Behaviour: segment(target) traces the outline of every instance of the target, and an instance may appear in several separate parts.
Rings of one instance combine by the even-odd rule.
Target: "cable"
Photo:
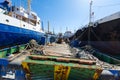
[[[85,23],[83,22],[87,21],[89,16],[84,17],[86,18],[80,23]],[[82,26],[84,25],[82,24],[81,24]]]
[[[92,28],[91,31],[94,35],[99,41],[102,40],[101,38],[97,36],[97,35],[93,30]]]
[[[95,7],[107,7],[118,6],[120,5],[120,3],[116,3],[118,4],[112,4],[100,6],[92,6]]]

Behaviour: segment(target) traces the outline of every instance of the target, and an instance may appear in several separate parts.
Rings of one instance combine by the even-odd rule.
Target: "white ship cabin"
[[[8,1],[10,0],[6,0],[2,3],[0,3],[0,13],[3,13],[7,15],[15,18],[25,22],[34,26],[40,25],[40,19],[37,15],[37,14],[33,12],[29,12],[22,7],[11,6],[11,2]]]
[[[9,15],[13,17],[28,23],[34,26],[36,26],[38,24],[39,25],[40,24],[40,20],[39,17],[36,16],[38,15],[33,12],[28,13],[23,7],[18,8],[16,7],[15,6],[14,10],[9,12]]]
[[[64,34],[64,38],[68,38],[72,36],[74,34],[70,31],[66,31]]]

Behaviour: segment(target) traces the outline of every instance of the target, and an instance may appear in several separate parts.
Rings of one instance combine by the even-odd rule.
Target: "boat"
[[[94,48],[98,50],[103,53],[113,56],[113,55],[116,56],[120,55],[120,12],[116,12],[118,13],[115,13],[111,15],[98,20],[94,22],[92,22],[92,25],[87,25],[83,27],[85,28],[80,29],[75,33],[74,38],[79,40],[80,42],[81,40],[80,46],[89,45],[90,45]]]
[[[43,30],[42,29],[41,25],[41,21],[37,14],[35,12],[31,11],[30,6],[31,2],[32,1],[28,0],[28,10],[26,10],[22,7],[17,7],[14,5],[13,7],[10,0],[5,0],[4,2],[0,3],[0,47],[12,46],[17,45],[24,44],[28,43],[31,39],[33,39],[40,43],[42,40],[45,34]]]
[[[66,31],[63,36],[65,38],[69,38],[74,34],[70,31]]]
[[[72,32],[67,30],[64,34],[63,37],[64,41],[67,43],[71,42],[70,41],[69,38],[73,36],[73,33]]]
[[[53,56],[46,56],[30,55],[32,56],[28,56],[22,63],[22,65],[26,75],[26,78],[29,80],[39,80],[37,79],[46,80],[96,80],[98,79],[100,75],[103,70],[99,67],[94,64],[94,61],[90,60],[85,60],[70,58],[61,57]]]

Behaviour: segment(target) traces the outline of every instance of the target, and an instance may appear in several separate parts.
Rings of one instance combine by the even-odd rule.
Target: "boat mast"
[[[55,34],[54,27],[53,29],[53,34]]]
[[[91,24],[92,18],[92,5],[93,1],[91,0],[90,3],[89,15],[89,24]]]
[[[49,20],[48,23],[48,35],[50,33],[49,29],[50,25],[49,24]]]
[[[28,0],[28,14],[30,14],[31,8],[31,0]]]
[[[90,3],[89,16],[89,23],[88,28],[89,26],[88,33],[88,45],[90,45],[90,44],[91,36],[90,38],[91,34],[90,35],[91,31],[92,21],[92,5],[93,1],[91,0]]]

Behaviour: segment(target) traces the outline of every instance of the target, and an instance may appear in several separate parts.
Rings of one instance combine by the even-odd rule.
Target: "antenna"
[[[91,24],[92,16],[92,5],[93,1],[91,0],[90,3],[89,15],[89,26]]]
[[[68,31],[68,27],[66,27],[66,31]]]
[[[30,15],[31,7],[31,0],[28,0],[28,12]]]

